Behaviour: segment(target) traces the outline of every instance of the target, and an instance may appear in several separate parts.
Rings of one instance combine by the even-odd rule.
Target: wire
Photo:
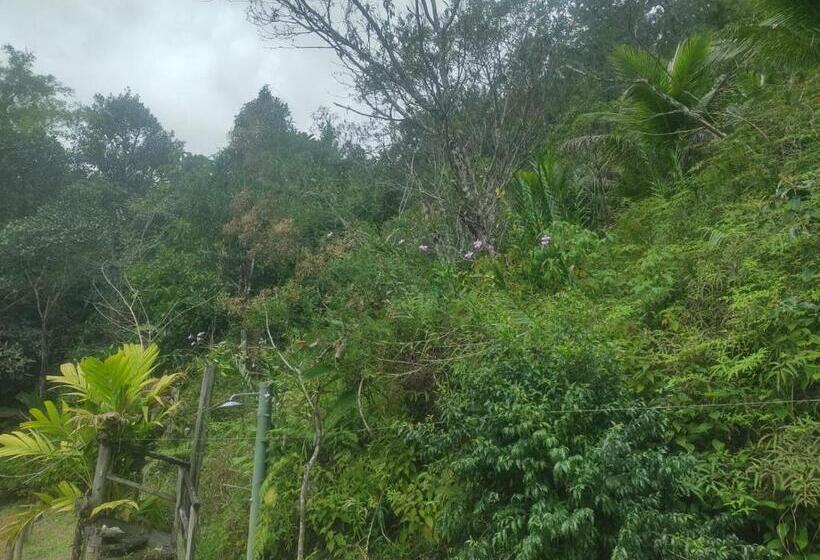
[[[584,414],[622,412],[639,412],[655,410],[689,410],[767,406],[774,405],[820,403],[820,397],[810,399],[788,399],[757,401],[742,401],[722,403],[696,403],[647,406],[617,407],[584,408],[568,410],[564,409],[550,409],[540,411],[546,414]],[[206,441],[251,441],[256,437],[252,433],[245,436],[228,437],[224,436],[210,438]],[[157,442],[180,441],[190,441],[191,437],[177,437],[173,438],[134,439],[130,441],[153,441]],[[376,426],[372,430],[382,430],[387,431],[399,429],[403,426]],[[445,419],[422,422],[415,425],[424,424],[442,425],[448,423]],[[488,414],[487,416],[472,417],[471,420],[489,420],[496,417]],[[345,432],[368,432],[364,427],[360,429],[354,429],[338,430]]]

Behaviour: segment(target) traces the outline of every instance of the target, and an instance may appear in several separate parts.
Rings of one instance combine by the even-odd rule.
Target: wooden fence
[[[193,560],[195,556],[195,545],[200,503],[197,493],[198,482],[206,440],[207,419],[214,377],[214,365],[209,365],[205,368],[200,392],[197,416],[194,430],[190,460],[183,459],[153,452],[146,452],[146,456],[174,465],[177,469],[177,479],[176,490],[173,496],[169,494],[149,488],[140,483],[123,478],[110,473],[112,455],[110,446],[101,443],[92,488],[91,505],[99,505],[105,498],[105,481],[133,488],[141,492],[156,496],[174,504],[174,518],[171,536],[171,545],[177,560]],[[96,560],[100,559],[101,539],[98,530],[91,530],[86,537],[83,556],[85,560]]]

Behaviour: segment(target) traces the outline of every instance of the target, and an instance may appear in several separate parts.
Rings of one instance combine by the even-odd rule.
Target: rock
[[[108,526],[103,524],[101,528],[101,534],[105,542],[110,541],[115,541],[117,540],[126,534],[120,527],[114,526]]]

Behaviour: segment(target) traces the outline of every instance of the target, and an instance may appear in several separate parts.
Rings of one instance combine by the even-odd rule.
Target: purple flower
[[[476,251],[481,250],[484,244],[481,240],[475,240],[471,245],[472,249]]]
[[[549,246],[551,242],[551,237],[546,234],[541,237],[540,242],[543,247],[547,247]]]
[[[430,247],[429,246],[425,244],[421,244],[418,248],[420,252],[424,253],[428,253],[430,251]]]
[[[475,255],[473,251],[467,251],[463,256],[464,259],[468,261],[474,260],[473,259]]]

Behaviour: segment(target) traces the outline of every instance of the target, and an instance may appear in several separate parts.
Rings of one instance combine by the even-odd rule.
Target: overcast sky
[[[0,0],[0,42],[33,51],[37,57],[36,71],[54,75],[73,90],[77,101],[88,103],[94,93],[117,93],[129,86],[152,111],[166,128],[174,130],[190,152],[211,154],[224,145],[234,117],[243,103],[253,98],[263,84],[270,84],[272,92],[289,104],[297,127],[307,130],[312,122],[311,115],[320,105],[331,107],[334,101],[344,102],[349,92],[333,77],[340,70],[331,52],[323,49],[274,49],[259,37],[256,28],[245,20],[245,2],[225,0]]]

